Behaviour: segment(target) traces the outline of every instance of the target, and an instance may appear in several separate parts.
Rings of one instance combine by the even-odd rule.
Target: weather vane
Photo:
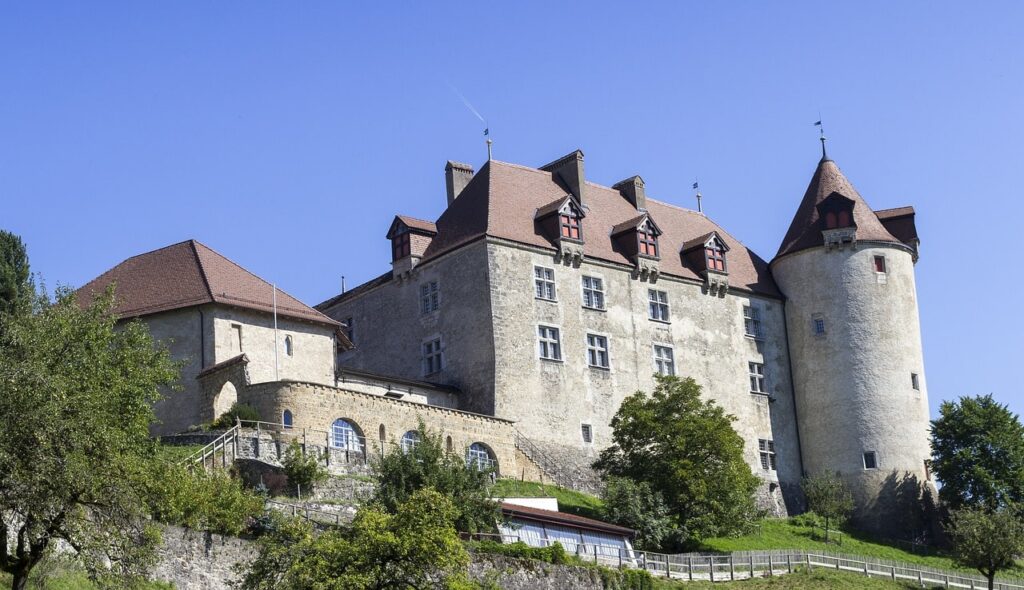
[[[820,129],[820,139],[822,146],[822,159],[827,161],[826,144],[827,139],[824,133],[823,125],[819,112],[819,120],[813,124]]]

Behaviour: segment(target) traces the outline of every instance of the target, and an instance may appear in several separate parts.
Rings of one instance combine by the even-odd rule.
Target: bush
[[[824,528],[824,519],[813,511],[809,511],[789,518],[789,523],[795,526],[818,528]]]
[[[328,476],[328,470],[321,465],[319,453],[305,453],[297,440],[292,440],[287,447],[283,461],[284,472],[293,488],[311,490],[314,484],[323,482]]]
[[[220,416],[210,425],[211,429],[229,429],[236,425],[237,420],[248,421],[261,421],[260,413],[253,407],[249,405],[235,402],[229,410]]]
[[[578,562],[575,556],[566,553],[563,546],[557,542],[547,547],[532,547],[521,541],[508,544],[488,540],[486,541],[472,542],[468,544],[470,548],[477,552],[517,558],[535,560],[558,565]]]
[[[659,550],[664,540],[673,535],[678,535],[662,495],[645,482],[637,482],[628,478],[608,477],[601,495],[603,501],[602,518],[608,522],[636,530],[637,536],[634,542],[638,549]]]
[[[236,536],[248,528],[254,518],[263,514],[265,501],[259,496],[244,489],[240,481],[221,471],[209,473],[201,470],[197,471],[180,465],[167,465],[155,475],[150,492],[153,516],[157,521],[192,529]]]
[[[655,586],[653,577],[648,571],[635,569],[616,569],[600,566],[598,568],[602,581],[603,588],[606,590],[653,590]]]

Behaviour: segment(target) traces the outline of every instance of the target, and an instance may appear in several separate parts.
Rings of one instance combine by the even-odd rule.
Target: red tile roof
[[[494,237],[549,249],[555,247],[536,227],[535,218],[537,211],[568,195],[567,190],[546,171],[492,160],[486,163],[437,221],[437,234],[423,256],[424,262],[484,236]],[[701,281],[696,272],[684,264],[679,253],[682,245],[696,237],[715,231],[731,248],[729,254],[730,286],[771,296],[780,296],[766,262],[703,214],[647,198],[647,209],[650,217],[663,233],[658,240],[662,254],[659,268],[662,274]],[[617,190],[587,182],[584,206],[586,214],[582,221],[584,256],[632,266],[633,262],[614,247],[610,234],[613,228],[639,218],[637,210]]]
[[[833,193],[838,193],[854,202],[853,220],[857,227],[857,239],[901,243],[883,225],[879,219],[835,163],[828,159],[822,159],[819,163],[777,254],[776,258],[799,251],[823,245],[824,241],[822,234],[823,224],[819,223],[818,205]]]
[[[516,517],[549,523],[567,525],[589,530],[615,534],[631,537],[635,536],[635,531],[632,529],[567,513],[547,510],[502,502],[501,507],[503,514],[509,517]]]
[[[424,231],[432,234],[438,232],[435,223],[428,221],[398,214],[397,219],[401,220],[409,229]]]
[[[272,285],[223,256],[195,240],[189,240],[126,259],[78,290],[79,300],[87,303],[111,283],[115,284],[115,314],[123,318],[135,317],[210,303],[217,303],[269,313],[273,312],[274,293]],[[277,288],[277,313],[281,316],[335,326],[340,324]]]

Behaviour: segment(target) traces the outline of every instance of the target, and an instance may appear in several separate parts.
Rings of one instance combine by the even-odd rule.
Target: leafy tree
[[[609,522],[637,530],[635,544],[639,549],[654,550],[661,548],[663,541],[668,538],[674,529],[673,523],[667,507],[660,493],[651,489],[647,482],[637,482],[628,478],[609,477],[601,494],[603,502],[602,517]]]
[[[1024,523],[1017,512],[1011,508],[1002,508],[995,511],[988,511],[982,508],[963,508],[951,511],[948,533],[952,542],[955,560],[961,565],[975,568],[987,578],[989,590],[993,589],[996,572],[1015,566],[1017,555],[1024,554]]]
[[[328,470],[321,465],[319,453],[305,453],[297,440],[292,440],[287,447],[283,461],[284,472],[290,483],[301,489],[311,490],[314,484],[322,482],[328,478]]]
[[[391,588],[465,588],[464,570],[468,562],[468,555],[457,534],[454,523],[459,512],[452,500],[431,489],[422,489],[415,492],[392,513],[374,505],[361,509],[349,529],[332,529],[316,534],[308,523],[295,519],[285,521],[258,541],[256,558],[244,571],[240,586],[244,590],[373,590]]]
[[[991,511],[1010,503],[1019,504],[1024,503],[1024,429],[1018,417],[1005,406],[998,403],[990,395],[973,397],[962,397],[956,402],[945,401],[940,406],[940,417],[932,422],[932,469],[942,484],[938,495],[950,508],[983,507]]]
[[[409,450],[396,445],[374,464],[378,486],[374,500],[388,511],[396,511],[400,505],[409,500],[416,491],[426,488],[431,488],[453,499],[457,512],[455,523],[459,531],[473,533],[494,530],[501,513],[498,504],[489,498],[490,471],[468,466],[462,455],[447,452],[441,435],[429,431],[421,421],[417,430],[418,442]]]
[[[0,570],[11,573],[15,590],[24,588],[29,574],[56,541],[62,540],[75,549],[92,575],[108,574],[124,579],[141,571],[157,537],[146,520],[155,443],[149,438],[149,425],[155,420],[151,406],[159,396],[158,387],[173,384],[178,372],[164,347],[156,347],[143,323],[131,322],[115,327],[111,289],[83,309],[69,289],[60,289],[54,302],[35,313],[6,318],[0,339],[0,474]]]
[[[855,506],[852,494],[849,488],[837,473],[827,471],[818,475],[802,479],[802,487],[809,509],[816,514],[824,519],[825,541],[828,542],[830,529],[841,524],[849,515]]]
[[[614,444],[602,452],[594,466],[604,477],[625,477],[648,484],[651,490],[661,494],[679,530],[678,537],[682,543],[691,544],[703,537],[732,535],[743,530],[756,514],[753,496],[759,482],[743,458],[743,440],[732,427],[735,417],[728,415],[713,401],[700,399],[701,387],[691,378],[681,379],[674,376],[657,376],[657,386],[650,396],[640,392],[626,399],[612,420]]]
[[[211,429],[229,429],[235,426],[239,420],[246,422],[256,422],[262,419],[257,409],[248,404],[234,402],[228,411],[224,413],[210,424]]]
[[[252,520],[262,515],[264,511],[264,502],[261,497],[243,488],[240,481],[223,471],[208,472],[199,468],[192,468],[178,464],[158,463],[153,466],[152,475],[148,481],[148,493],[151,515],[159,521],[192,529],[208,531],[228,535],[237,535],[246,530]]]
[[[34,294],[26,248],[18,236],[4,230],[0,230],[0,314],[13,312],[28,305]]]

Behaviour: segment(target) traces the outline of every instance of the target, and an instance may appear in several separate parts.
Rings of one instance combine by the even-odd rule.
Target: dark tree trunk
[[[988,581],[988,590],[994,590],[995,582],[995,571],[994,571],[990,574],[986,574],[986,577]]]
[[[20,568],[12,574],[12,590],[24,590],[27,588],[29,569]]]

